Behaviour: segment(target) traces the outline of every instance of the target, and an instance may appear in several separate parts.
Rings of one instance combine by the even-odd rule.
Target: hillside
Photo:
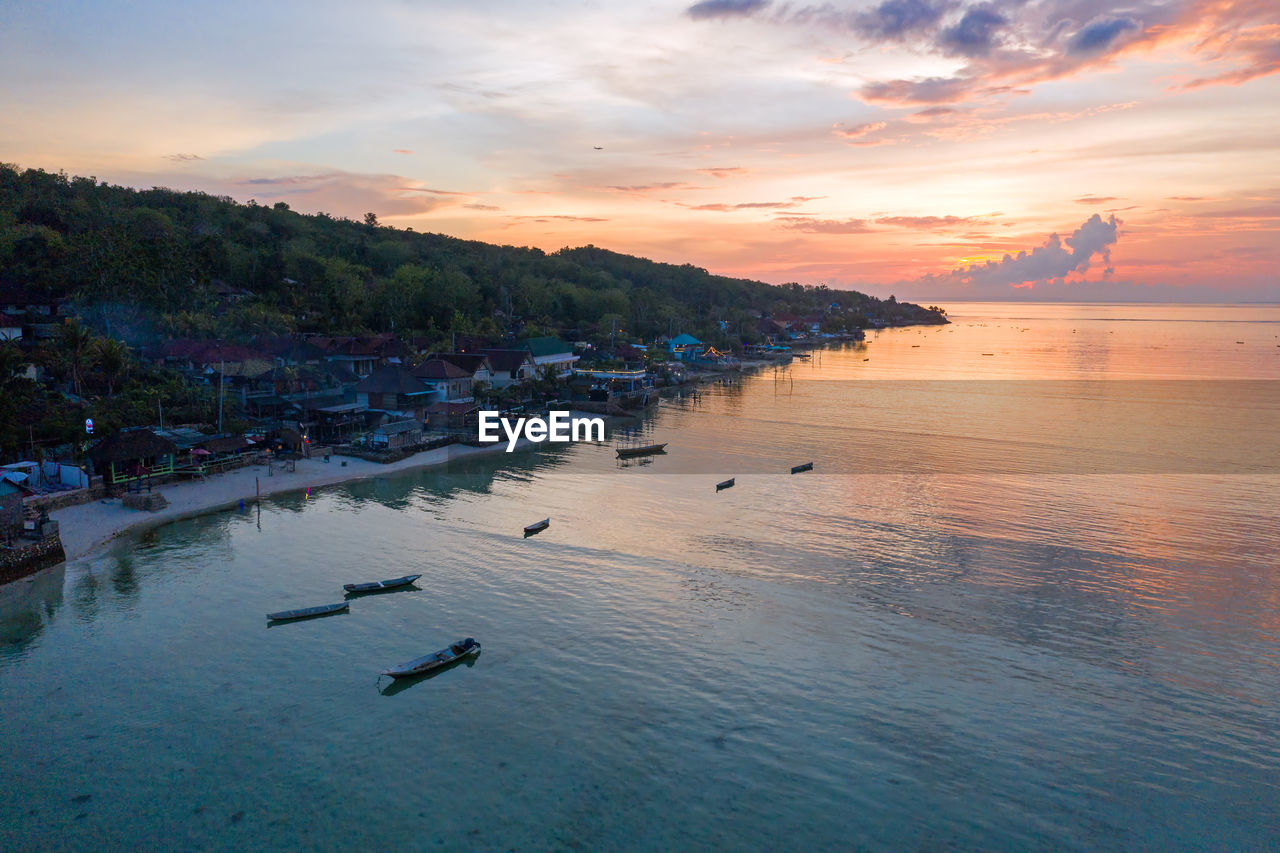
[[[0,165],[0,278],[72,301],[78,314],[99,331],[135,346],[154,340],[187,335],[245,340],[260,334],[393,332],[442,336],[450,332],[504,334],[514,325],[587,335],[602,326],[642,339],[681,330],[727,346],[754,338],[760,312],[826,316],[833,327],[945,322],[939,314],[912,305],[824,287],[780,286],[713,275],[700,268],[659,263],[587,246],[548,254],[536,249],[495,245],[380,226],[371,214],[364,222],[295,213],[282,202],[270,207],[197,193],[123,188],[77,177]]]

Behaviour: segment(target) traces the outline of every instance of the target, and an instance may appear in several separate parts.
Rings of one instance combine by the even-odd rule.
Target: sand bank
[[[255,465],[200,480],[167,483],[156,488],[168,500],[168,506],[161,511],[149,512],[124,508],[118,498],[110,498],[56,510],[49,516],[58,523],[67,561],[76,560],[128,530],[150,527],[181,518],[252,500],[259,494],[264,496],[345,482],[407,470],[434,466],[478,456],[506,452],[504,443],[488,447],[453,445],[422,452],[394,463],[386,464],[335,455],[328,464],[319,456],[297,460],[295,471],[281,471],[278,463],[270,475],[266,465]],[[528,449],[536,446],[523,439],[517,449]]]

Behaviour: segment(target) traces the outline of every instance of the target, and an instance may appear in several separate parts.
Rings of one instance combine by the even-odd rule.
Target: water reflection
[[[462,659],[453,661],[432,671],[416,676],[391,679],[386,676],[380,677],[378,692],[384,696],[392,696],[397,695],[418,685],[434,679],[461,667],[471,669],[483,654],[483,650]],[[389,679],[390,683],[384,683]]]
[[[0,586],[0,659],[20,656],[38,637],[55,616],[62,605],[65,563],[38,572],[28,577]]]

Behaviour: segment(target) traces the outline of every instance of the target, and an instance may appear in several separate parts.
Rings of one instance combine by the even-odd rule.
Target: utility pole
[[[218,401],[218,433],[222,433],[223,419],[223,404],[224,362],[220,358],[219,386]]]

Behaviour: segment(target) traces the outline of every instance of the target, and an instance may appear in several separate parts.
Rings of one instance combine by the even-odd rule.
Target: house
[[[19,486],[5,479],[0,479],[0,540],[9,540],[21,534],[24,527],[23,502],[24,492]]]
[[[556,379],[565,378],[571,374],[574,365],[579,359],[572,346],[555,337],[537,337],[528,339],[522,342],[524,348],[530,351],[535,365],[540,372],[545,367],[550,367]]]
[[[217,385],[219,376],[234,380],[236,385],[247,385],[273,368],[275,363],[269,355],[244,346],[214,340],[176,339],[166,343],[159,354],[166,365],[186,373],[190,378],[202,381],[206,384]]]
[[[683,333],[669,340],[667,347],[675,360],[690,360],[701,350],[702,342],[688,333]]]
[[[486,349],[481,352],[487,358],[492,370],[490,383],[495,388],[504,388],[514,384],[521,384],[534,378],[536,366],[530,351],[526,349]]]
[[[350,441],[364,426],[364,414],[367,410],[367,405],[356,403],[338,403],[332,405],[315,408],[308,413],[312,421],[312,428],[315,439],[322,443],[342,443]]]
[[[60,307],[66,300],[54,297],[35,288],[0,282],[0,312],[11,315],[22,315],[28,323],[58,323],[60,314]]]
[[[362,378],[369,376],[378,367],[405,363],[413,352],[391,332],[377,335],[354,337],[336,337],[314,336],[307,340],[321,350],[325,361],[342,363],[358,376]]]
[[[421,424],[425,418],[425,409],[435,395],[435,390],[418,378],[408,369],[398,365],[386,365],[375,370],[356,385],[356,402],[367,407],[369,411],[380,412],[401,418],[412,418]]]
[[[422,443],[423,437],[423,425],[422,420],[405,419],[386,423],[376,428],[370,436],[370,445],[375,448],[382,449],[400,449],[416,446]]]
[[[428,422],[431,429],[461,431],[465,430],[475,432],[469,428],[478,425],[478,417],[479,405],[472,401],[450,401],[432,403],[427,409]]]
[[[7,283],[0,283],[0,314],[5,315],[2,325],[7,331],[0,335],[0,339],[23,340],[48,339],[57,336],[59,326],[64,320],[62,308],[67,299],[49,295],[37,288],[20,286]],[[20,328],[20,334],[14,337],[13,328]]]
[[[443,359],[431,358],[411,370],[412,374],[438,395],[437,400],[446,401],[466,401],[472,399],[472,391],[473,383],[472,374],[463,368]]]
[[[89,451],[89,455],[108,486],[169,475],[173,472],[175,455],[179,452],[177,445],[168,439],[160,437],[147,428],[124,429],[105,438]]]
[[[440,353],[434,354],[430,357],[444,360],[468,372],[472,379],[473,383],[490,383],[492,379],[492,368],[486,356],[481,353]]]
[[[209,285],[209,290],[219,301],[224,306],[229,306],[249,298],[253,297],[253,293],[245,288],[232,285],[215,278]]]

